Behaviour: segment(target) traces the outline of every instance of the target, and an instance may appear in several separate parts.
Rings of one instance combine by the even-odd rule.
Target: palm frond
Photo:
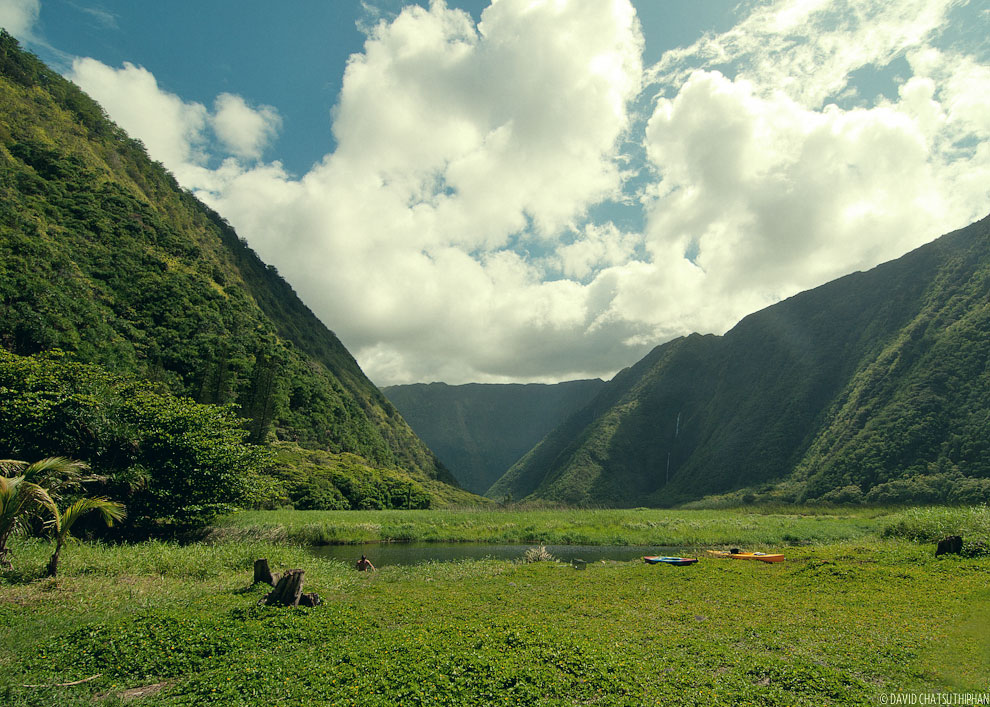
[[[64,457],[49,457],[29,464],[24,468],[23,475],[33,481],[44,480],[56,475],[66,478],[80,478],[89,470],[89,466],[85,462]]]
[[[10,459],[2,459],[0,462],[0,475],[5,476],[11,476],[22,475],[24,468],[28,466],[28,462]]]
[[[110,500],[104,497],[95,497],[91,498],[81,498],[60,513],[56,511],[54,525],[56,534],[66,537],[74,524],[81,516],[91,511],[97,511],[102,517],[107,526],[112,526],[114,522],[122,520],[126,514],[125,507],[121,503]]]
[[[100,479],[87,473],[90,467],[84,462],[63,457],[49,457],[27,465],[23,470],[23,475],[30,481],[44,487],[55,500],[59,500],[66,493],[79,491],[84,483]]]
[[[58,513],[57,508],[53,500],[46,490],[38,485],[26,480],[24,476],[6,477],[0,476],[0,536],[5,536],[23,529],[29,519],[42,510],[47,510],[54,515]]]

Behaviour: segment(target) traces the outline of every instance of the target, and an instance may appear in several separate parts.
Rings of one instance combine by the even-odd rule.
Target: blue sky
[[[990,11],[983,3],[951,0],[772,0],[735,3],[674,0],[484,0],[411,4],[397,0],[268,2],[248,1],[0,0],[0,22],[41,58],[85,89],[188,189],[223,214],[267,261],[274,264],[379,384],[421,381],[549,381],[611,375],[665,340],[694,331],[722,333],[747,313],[846,273],[872,267],[990,212],[990,69],[987,64]]]
[[[363,29],[381,19],[396,16],[409,2],[394,0],[366,3],[343,0],[298,0],[289,11],[267,0],[244,0],[234,3],[181,0],[165,3],[135,2],[131,0],[51,0],[40,3],[34,34],[40,40],[28,46],[50,65],[68,74],[73,59],[80,56],[96,58],[106,65],[118,67],[127,62],[151,69],[161,88],[185,99],[209,105],[220,91],[238,94],[254,104],[277,106],[284,126],[270,148],[270,155],[280,160],[293,174],[301,175],[336,146],[330,128],[330,112],[339,94],[348,56],[361,51],[366,37]],[[706,31],[715,31],[732,26],[733,3],[689,0],[642,0],[634,3],[642,23],[655,30],[646,34],[644,57],[649,63],[658,60],[666,48],[691,44]],[[489,0],[466,2],[448,2],[449,7],[466,10],[477,22]]]

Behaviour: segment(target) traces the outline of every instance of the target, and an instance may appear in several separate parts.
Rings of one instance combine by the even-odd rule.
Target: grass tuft
[[[547,549],[542,543],[541,546],[530,548],[525,552],[523,559],[524,563],[549,562],[553,562],[557,560]]]

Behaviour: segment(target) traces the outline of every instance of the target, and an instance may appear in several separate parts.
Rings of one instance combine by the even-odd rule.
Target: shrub
[[[840,505],[858,505],[864,503],[864,495],[860,487],[854,484],[850,484],[830,491],[821,496],[818,500],[819,502]]]

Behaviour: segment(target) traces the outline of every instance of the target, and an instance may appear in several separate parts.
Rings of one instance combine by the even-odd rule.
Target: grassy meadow
[[[116,547],[82,542],[67,548],[58,580],[39,579],[51,548],[40,540],[20,540],[13,546],[15,569],[0,576],[0,703],[7,705],[547,705],[825,705],[878,704],[881,693],[990,692],[990,556],[935,558],[929,536],[951,530],[974,540],[990,541],[990,510],[982,507],[965,509],[841,510],[684,511],[386,512],[246,514],[229,518],[207,542],[183,546],[154,542]],[[397,538],[492,541],[492,533],[506,533],[505,540],[558,542],[568,533],[578,542],[682,544],[693,537],[707,545],[784,548],[788,561],[776,565],[709,558],[689,567],[648,566],[640,562],[591,564],[584,572],[554,561],[528,564],[488,560],[385,568],[370,574],[312,556],[303,545],[284,541],[337,525],[337,541]],[[305,568],[306,590],[319,592],[325,603],[312,609],[258,607],[266,587],[250,587],[252,562],[266,556],[274,569]]]
[[[210,534],[211,541],[238,540],[285,542],[308,545],[377,542],[457,542],[603,545],[713,546],[723,544],[770,545],[846,540],[864,537],[881,531],[899,511],[884,508],[820,509],[795,506],[706,510],[627,509],[445,510],[381,511],[247,511],[228,516]]]

